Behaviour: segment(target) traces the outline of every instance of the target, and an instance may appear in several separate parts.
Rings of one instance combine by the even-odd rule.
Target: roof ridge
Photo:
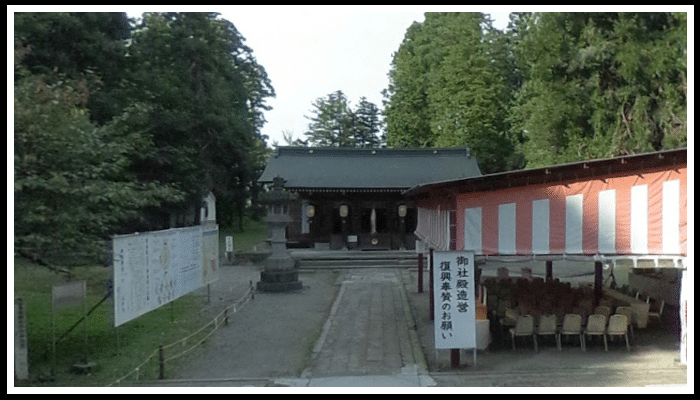
[[[341,155],[345,156],[356,155],[409,155],[413,156],[422,155],[428,156],[446,154],[457,154],[462,153],[467,157],[472,157],[467,147],[462,147],[440,148],[436,147],[416,148],[363,148],[341,147],[308,147],[286,146],[281,146],[276,148],[275,156],[286,154],[292,154],[299,155],[303,154],[316,155]]]

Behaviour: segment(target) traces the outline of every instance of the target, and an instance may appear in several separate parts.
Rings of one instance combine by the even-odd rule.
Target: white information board
[[[219,232],[217,226],[211,227],[203,226],[202,231],[202,285],[208,284],[212,283],[218,279],[219,261]]]
[[[118,235],[113,237],[113,252],[114,256],[113,273],[114,295],[114,311],[115,327],[146,313],[216,280],[218,276],[218,225],[208,228],[201,226],[190,227],[164,230],[127,235]]]
[[[434,317],[435,315],[434,327],[435,349],[463,349],[476,348],[476,303],[474,287],[474,252],[440,252],[436,251],[433,258],[434,262],[433,267]]]

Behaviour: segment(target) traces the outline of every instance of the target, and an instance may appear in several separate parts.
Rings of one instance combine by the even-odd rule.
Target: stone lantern
[[[268,213],[265,219],[269,227],[272,253],[265,262],[264,269],[261,273],[261,279],[257,284],[257,290],[265,292],[284,292],[302,289],[302,282],[298,280],[298,272],[295,267],[294,259],[288,253],[286,247],[287,241],[285,231],[286,225],[293,220],[289,214],[289,203],[297,198],[298,194],[287,192],[284,188],[285,180],[278,176],[273,179],[272,190],[260,195],[260,201],[268,206]]]

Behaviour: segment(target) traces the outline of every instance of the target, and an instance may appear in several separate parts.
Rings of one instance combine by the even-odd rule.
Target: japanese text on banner
[[[435,274],[434,280],[435,312],[436,319],[435,324],[435,342],[436,348],[476,348],[475,319],[476,315],[475,308],[475,297],[473,293],[474,277],[473,253],[465,252],[435,252],[434,256]]]

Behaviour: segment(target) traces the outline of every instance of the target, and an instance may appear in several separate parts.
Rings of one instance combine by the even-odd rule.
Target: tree
[[[94,262],[102,256],[104,241],[121,223],[135,217],[142,207],[155,206],[166,200],[175,201],[182,200],[183,193],[170,185],[153,182],[137,182],[127,171],[130,156],[147,150],[150,143],[143,133],[132,129],[135,122],[142,117],[143,108],[134,106],[106,125],[98,126],[90,120],[86,106],[89,96],[85,88],[87,82],[72,80],[58,73],[47,79],[43,76],[31,74],[15,59],[14,111],[14,242],[16,251],[33,259],[54,263]],[[16,41],[15,54],[19,58],[28,51]]]
[[[551,164],[653,151],[686,145],[686,31],[684,14],[656,13],[544,13],[535,15],[535,22],[519,45],[518,52],[529,67],[524,84],[510,112],[510,118],[527,139],[522,148],[532,168]]]
[[[385,98],[384,105],[384,112],[387,129],[387,144],[391,146],[410,147],[426,147],[434,145],[434,139],[431,133],[427,88],[430,78],[431,61],[437,58],[431,54],[439,49],[439,46],[431,46],[430,41],[431,36],[435,39],[436,35],[423,34],[425,25],[415,22],[408,28],[401,46],[393,56],[391,69],[389,73],[389,87],[382,92]]]
[[[308,140],[299,142],[307,145],[318,146],[345,147],[377,147],[381,145],[382,141],[378,135],[382,126],[379,120],[379,111],[376,105],[368,101],[363,97],[355,110],[351,109],[348,100],[342,91],[338,90],[324,98],[318,98],[313,104],[312,117],[307,117],[310,121],[308,130],[305,134]]]
[[[307,146],[309,142],[304,141],[299,138],[295,139],[293,137],[294,135],[292,131],[288,130],[284,130],[282,133],[284,142],[286,146],[300,147]],[[279,146],[279,144],[276,140],[273,144],[273,148]]]
[[[124,13],[15,13],[15,198],[16,248],[31,256],[45,256],[59,248],[64,253],[98,254],[109,234],[169,227],[169,214],[200,208],[201,195],[212,189],[219,200],[219,220],[231,223],[230,217],[256,207],[253,199],[260,186],[255,182],[264,165],[265,139],[260,133],[267,98],[275,95],[268,77],[232,23],[218,18],[216,14],[147,14],[140,26],[130,26]]]
[[[55,69],[65,76],[84,83],[89,93],[87,104],[91,120],[103,125],[121,113],[128,104],[121,92],[120,88],[126,61],[126,52],[125,41],[130,38],[131,30],[126,13],[100,13],[90,12],[68,13],[14,13],[15,34],[20,46],[30,49],[21,60],[22,65],[32,74],[39,74],[50,80]]]
[[[424,24],[414,24],[408,31],[399,51],[395,54],[390,77],[390,88],[385,94],[389,99],[386,104],[387,138],[389,145],[402,146],[467,146],[476,157],[483,172],[497,172],[518,167],[519,163],[515,151],[516,144],[505,116],[510,99],[510,93],[506,84],[506,52],[496,46],[503,46],[502,34],[493,29],[489,19],[481,13],[427,13]]]
[[[361,97],[357,107],[351,114],[353,131],[353,136],[355,140],[355,147],[380,147],[384,141],[384,137],[380,135],[381,130],[380,111],[376,105],[368,101],[365,97]]]
[[[351,137],[350,127],[351,123],[348,108],[348,104],[346,96],[340,90],[328,95],[327,98],[318,98],[313,104],[312,117],[305,117],[310,120],[308,131],[304,134],[308,137],[309,144],[317,146],[351,147],[354,143]]]
[[[687,146],[686,13],[511,13],[509,26],[504,33],[491,28],[488,18],[477,13],[427,13],[423,24],[415,23],[407,30],[404,40],[393,58],[389,86],[384,92],[388,144],[394,146],[468,146],[475,155],[483,172],[496,172],[515,168],[544,166],[593,158],[601,158]]]
[[[254,190],[256,175],[262,168],[261,158],[254,155],[264,150],[264,138],[260,135],[266,98],[275,95],[264,70],[255,60],[250,49],[243,45],[244,39],[229,21],[218,19],[216,13],[146,14],[142,24],[135,32],[129,51],[129,97],[150,104],[149,131],[155,143],[156,152],[136,161],[133,170],[143,177],[172,183],[188,193],[187,202],[170,205],[168,212],[176,212],[199,202],[203,194],[212,189],[222,206],[217,208],[220,213],[236,211],[240,217]]]

